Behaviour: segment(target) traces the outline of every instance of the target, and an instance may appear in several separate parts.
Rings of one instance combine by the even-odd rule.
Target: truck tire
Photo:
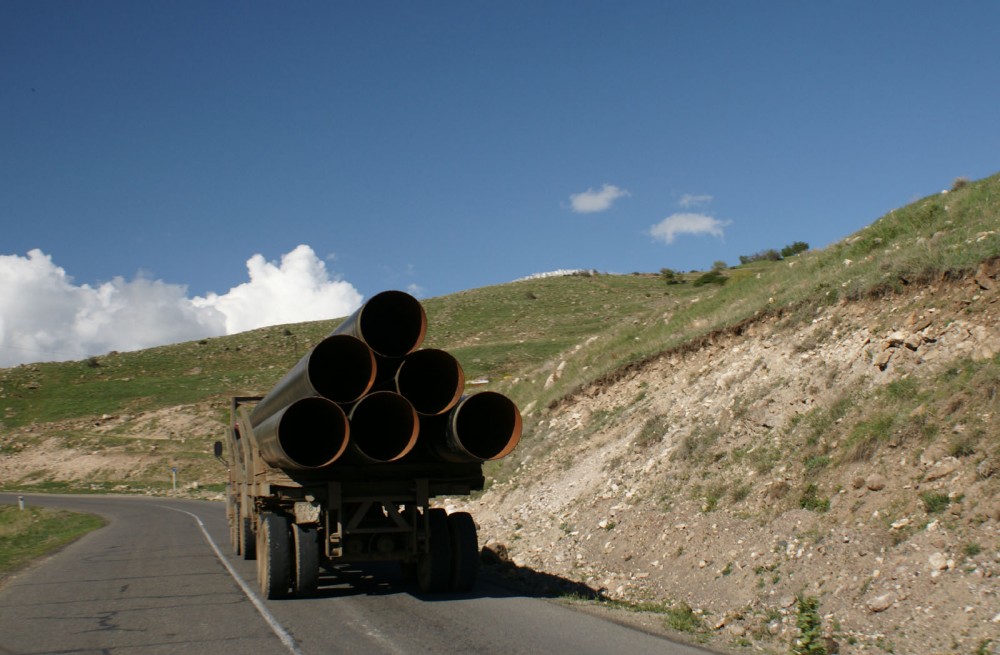
[[[471,515],[466,512],[454,512],[447,517],[451,543],[452,557],[451,578],[450,582],[452,591],[463,592],[471,591],[474,587],[477,579],[479,568],[479,550],[477,533],[475,523]]]
[[[239,526],[239,552],[242,556],[244,560],[252,560],[256,559],[256,537],[253,530],[252,518],[248,517],[240,516],[237,519]]]
[[[317,529],[313,526],[305,527],[293,523],[292,528],[294,551],[293,591],[296,596],[304,597],[313,596],[317,593],[319,580],[319,554],[320,550]]]
[[[451,541],[448,526],[447,514],[444,509],[433,508],[428,511],[429,539],[429,552],[421,554],[417,566],[418,588],[425,593],[438,593],[448,591],[451,583]]]
[[[257,538],[257,574],[262,595],[268,599],[286,598],[289,594],[292,579],[290,531],[288,518],[282,515],[266,512],[261,515]]]

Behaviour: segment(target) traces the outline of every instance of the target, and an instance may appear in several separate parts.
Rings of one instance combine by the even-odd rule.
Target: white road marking
[[[161,506],[177,512],[186,514],[194,518],[206,540],[213,550],[218,559],[223,565],[271,629],[292,655],[304,655],[295,642],[294,638],[290,635],[269,611],[260,599],[234,569],[209,534],[200,518],[191,512],[163,505]]]

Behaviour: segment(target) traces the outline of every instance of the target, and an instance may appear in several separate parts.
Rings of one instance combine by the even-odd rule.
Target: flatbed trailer
[[[467,495],[485,486],[481,462],[445,462],[417,455],[388,463],[347,462],[316,470],[284,470],[265,463],[249,414],[262,396],[232,397],[225,445],[216,443],[216,454],[229,466],[227,512],[232,548],[246,560],[257,560],[257,575],[262,594],[268,599],[314,595],[318,589],[320,568],[339,562],[398,561],[405,577],[416,582],[422,592],[469,591],[475,584],[479,566],[479,548],[475,522],[468,512],[452,512],[430,506],[434,497]]]

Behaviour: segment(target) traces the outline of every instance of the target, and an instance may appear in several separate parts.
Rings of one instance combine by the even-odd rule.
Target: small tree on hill
[[[661,278],[669,285],[682,283],[683,281],[673,269],[667,268],[661,268],[660,273]]]
[[[741,264],[745,265],[757,261],[780,261],[782,257],[777,250],[769,249],[748,256],[743,254],[739,257]]]
[[[809,244],[801,241],[797,241],[785,246],[780,253],[782,257],[790,257],[796,255],[809,249]]]

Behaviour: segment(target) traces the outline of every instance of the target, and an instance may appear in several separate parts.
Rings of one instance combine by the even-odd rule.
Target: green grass
[[[934,514],[943,512],[950,505],[951,500],[948,494],[933,492],[929,491],[921,492],[921,499],[928,514]]]
[[[896,418],[893,414],[879,414],[856,424],[850,433],[844,445],[844,456],[847,461],[858,462],[870,459],[882,444],[888,441],[892,435],[893,428]]]
[[[670,426],[669,421],[669,417],[665,415],[656,415],[647,420],[638,434],[635,439],[636,446],[643,447],[651,445],[661,440],[668,430]]]
[[[694,612],[692,608],[685,603],[681,603],[666,610],[665,622],[667,626],[674,630],[681,632],[692,633],[703,632],[706,628],[704,622],[700,616]]]
[[[967,557],[972,558],[982,553],[983,549],[978,543],[974,542],[969,542],[964,544],[962,548],[962,553]]]
[[[46,508],[28,507],[22,511],[16,506],[0,506],[0,577],[22,567],[31,561],[63,546],[85,534],[104,525],[104,520],[96,516]]]
[[[803,509],[822,513],[828,511],[830,507],[830,499],[819,496],[819,491],[816,484],[808,484],[799,500],[799,506]]]
[[[672,285],[656,272],[626,275],[595,274],[528,280],[470,290],[423,301],[429,324],[425,346],[447,349],[461,361],[468,379],[488,378],[485,388],[506,393],[526,411],[525,436],[519,449],[528,452],[543,412],[592,385],[613,384],[637,366],[668,353],[695,349],[720,333],[740,335],[750,322],[773,316],[789,329],[810,322],[818,309],[846,299],[882,296],[920,280],[936,280],[973,271],[983,261],[1000,256],[1000,175],[967,184],[944,196],[935,194],[887,214],[859,232],[821,250],[805,252],[783,261],[757,261],[725,270],[725,284],[694,285],[702,273],[676,274]],[[271,327],[239,334],[126,353],[110,353],[79,362],[41,363],[0,370],[1,427],[0,452],[11,452],[48,436],[69,437],[52,424],[70,419],[139,413],[189,403],[210,403],[219,406],[220,435],[229,396],[263,394],[341,319]],[[947,410],[937,393],[927,397],[916,381],[900,380],[888,385],[884,396],[895,404],[883,417],[858,414],[859,399],[848,393],[830,408],[813,410],[793,430],[811,446],[840,437],[839,453],[806,451],[803,456],[830,456],[834,463],[864,459],[877,450],[895,433],[911,433],[922,438],[941,430]],[[947,381],[950,392],[997,389],[1000,368],[995,361],[984,370],[982,365],[959,367]],[[709,427],[688,437],[675,455],[696,464],[709,459],[719,434]],[[958,410],[971,438],[956,440],[954,452],[962,456],[982,452],[987,426]],[[199,467],[198,449],[216,436],[192,435],[200,438],[173,456]],[[763,474],[776,464],[773,452],[752,452],[746,461]],[[917,401],[929,404],[926,423],[904,420]],[[636,438],[639,445],[654,443],[662,426],[653,423]],[[491,474],[505,475],[509,460],[486,467]],[[34,425],[33,433],[21,432],[13,444],[8,431]],[[563,361],[561,376],[546,383]]]

